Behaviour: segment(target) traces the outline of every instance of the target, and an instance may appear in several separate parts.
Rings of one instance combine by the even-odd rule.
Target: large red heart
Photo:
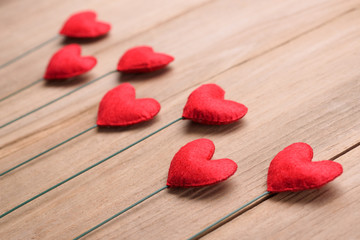
[[[268,172],[268,180],[267,178],[268,191],[272,192],[295,191],[318,188],[331,181],[342,174],[343,170],[341,164],[327,160],[312,162],[311,161],[313,157],[313,150],[307,143],[294,143],[277,154],[271,163]]]
[[[60,34],[64,35],[68,37],[81,38],[93,38],[101,36],[107,34],[110,30],[112,26],[108,23],[104,22],[96,21],[97,14],[92,11],[83,11],[70,16],[68,20],[64,24],[61,30],[60,29]]]
[[[98,114],[97,125],[100,126],[124,126],[131,125],[152,119],[160,110],[160,105],[155,99],[149,98],[135,99],[136,95],[134,87],[130,83],[125,83],[118,86],[107,92],[103,98],[100,103]]]
[[[48,80],[55,79],[62,79],[77,76],[86,72],[90,70],[95,66],[97,62],[96,58],[91,56],[87,56],[81,57],[81,47],[77,44],[71,44],[64,47],[55,53],[50,60],[45,73],[44,78]]]
[[[140,46],[136,47],[130,49],[123,55],[119,61],[117,68],[118,71],[126,73],[138,73],[151,72],[163,68],[175,59],[171,56],[163,53],[159,53],[155,52],[151,47],[147,46]]]
[[[211,160],[215,150],[215,147],[212,141],[208,139],[197,139],[183,146],[175,155],[171,163],[168,175],[167,186],[172,187],[197,187],[211,185],[226,180],[236,172],[237,168],[237,164],[233,161],[229,159],[225,159]]]
[[[191,120],[195,122],[214,125],[220,125],[232,123],[242,118],[247,112],[247,107],[242,104],[232,101],[228,100],[224,100],[225,91],[222,88],[215,84],[204,84],[198,88],[193,91],[190,95],[186,104],[183,111],[183,117]]]

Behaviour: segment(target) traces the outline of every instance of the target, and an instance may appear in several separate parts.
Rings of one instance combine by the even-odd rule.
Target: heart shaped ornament
[[[126,126],[131,125],[150,120],[156,116],[160,110],[160,105],[155,99],[149,98],[136,99],[136,95],[134,87],[128,83],[124,83],[120,85],[107,92],[103,98],[100,103],[98,114],[97,125],[100,126]]]
[[[76,44],[71,44],[62,48],[54,54],[50,60],[45,73],[44,79],[49,80],[55,80],[68,78],[77,76],[89,71],[95,66],[97,62],[96,58],[89,56],[81,56],[81,49],[80,45]]]
[[[172,187],[198,187],[210,185],[226,180],[236,172],[237,168],[237,164],[233,161],[229,159],[225,159],[211,160],[215,150],[214,143],[208,139],[198,139],[188,143],[177,152],[172,160],[168,175],[167,186]]]
[[[333,161],[327,160],[312,162],[313,152],[312,148],[308,144],[299,142],[301,143],[295,143],[287,147],[276,155],[270,165],[268,172],[267,184],[269,192],[300,191],[310,189],[319,188],[342,174],[343,170],[341,164]]]
[[[175,59],[172,56],[162,53],[153,52],[155,51],[151,47],[147,46],[141,46],[128,49],[119,61],[117,68],[118,71],[126,73],[142,73],[155,71],[161,69],[165,67]]]
[[[110,31],[111,27],[109,23],[98,21],[96,20],[97,14],[93,11],[82,11],[70,16],[63,26],[59,33],[68,37],[79,38],[94,38],[102,36],[106,34]]]
[[[191,120],[195,122],[212,125],[220,125],[229,124],[234,122],[240,119],[245,116],[248,110],[246,106],[237,102],[224,99],[225,92],[222,88],[215,84],[204,84],[198,88],[193,91],[188,98],[188,100],[183,110],[183,117]]]

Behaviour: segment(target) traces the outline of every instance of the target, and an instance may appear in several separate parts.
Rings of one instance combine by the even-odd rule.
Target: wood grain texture
[[[94,130],[0,179],[0,211],[3,212],[179,117],[187,97],[191,91],[203,83],[216,83],[225,89],[227,98],[244,103],[249,109],[247,116],[239,123],[226,126],[204,126],[184,120],[145,141],[0,220],[0,235],[8,239],[67,239],[74,237],[141,198],[165,185],[169,164],[176,151],[189,141],[203,137],[212,139],[216,146],[215,158],[228,157],[238,162],[239,171],[228,181],[216,186],[196,189],[171,189],[164,191],[89,235],[88,239],[183,239],[194,234],[245,202],[264,191],[268,164],[276,153],[290,143],[304,141],[313,146],[317,159],[326,159],[338,154],[359,142],[360,120],[360,44],[358,40],[360,36],[360,1],[325,0],[321,1],[227,1],[155,1],[85,1],[43,1],[27,20],[17,19],[16,9],[27,6],[27,1],[14,1],[2,3],[0,16],[13,24],[11,28],[22,29],[31,23],[44,22],[44,29],[57,29],[66,15],[84,7],[97,9],[100,18],[112,22],[115,30],[107,37],[97,42],[82,43],[84,54],[94,54],[100,62],[93,71],[71,84],[56,86],[40,84],[0,104],[2,124],[69,91],[79,85],[115,68],[118,59],[125,50],[135,45],[148,44],[157,50],[174,55],[176,59],[168,70],[142,75],[126,75],[114,74],[28,117],[0,130],[0,172],[93,125],[95,121],[98,103],[105,92],[122,82],[129,82],[135,86],[138,97],[154,97],[162,104],[160,115],[152,121],[127,128]],[[40,77],[51,54],[63,44],[60,40],[0,71],[1,80],[0,97]],[[5,50],[3,60],[22,52],[14,47],[34,32],[27,29],[21,36],[11,36],[12,30],[0,47]],[[38,35],[35,42],[23,44],[25,50],[48,36]],[[299,235],[308,230],[299,228]],[[331,186],[342,181],[340,177]],[[254,218],[262,218],[259,212]]]
[[[355,149],[335,160],[342,164],[344,169],[343,175],[336,181],[318,190],[312,190],[296,193],[281,193],[269,199],[218,229],[208,235],[203,239],[239,239],[239,235],[243,239],[360,239],[360,233],[356,227],[356,223],[360,222],[360,212],[356,210],[360,208],[358,198],[360,191],[359,183],[360,181],[360,166],[356,161],[360,155],[360,147]]]

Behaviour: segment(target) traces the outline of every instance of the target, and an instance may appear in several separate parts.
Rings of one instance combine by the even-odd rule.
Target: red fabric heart
[[[220,125],[232,123],[244,117],[247,112],[247,107],[242,104],[232,101],[228,100],[224,100],[225,91],[222,88],[215,84],[204,84],[198,88],[193,91],[190,95],[186,104],[183,111],[183,117],[199,123],[215,125]]]
[[[118,86],[107,92],[103,98],[100,103],[98,114],[97,125],[100,126],[124,126],[131,125],[152,119],[160,110],[160,105],[155,99],[149,98],[136,99],[135,89],[130,83],[125,83]]]
[[[108,23],[104,22],[96,21],[97,14],[92,11],[83,11],[70,16],[68,20],[64,24],[61,30],[60,29],[60,34],[64,35],[68,37],[81,38],[93,38],[101,36],[107,34],[110,30],[112,26]]]
[[[175,155],[171,163],[168,175],[167,186],[172,187],[197,187],[211,185],[226,180],[235,173],[237,169],[237,165],[234,161],[227,159],[211,160],[215,150],[215,147],[212,141],[208,139],[197,139],[183,146]]]
[[[64,47],[55,53],[52,57],[47,67],[46,72],[43,78],[48,80],[57,79],[61,79],[68,78],[80,75],[90,70],[95,66],[97,62],[96,58],[91,56],[87,56],[81,57],[81,47],[77,44],[71,44]]]
[[[313,157],[313,150],[307,143],[294,143],[277,154],[271,163],[268,172],[268,180],[267,178],[268,191],[272,192],[295,191],[318,188],[331,181],[342,174],[343,170],[341,164],[327,160],[312,162],[311,161]]]
[[[126,73],[138,73],[151,72],[163,68],[175,59],[171,56],[166,54],[160,53],[156,53],[151,47],[147,46],[140,46],[136,47],[130,49],[123,55],[119,61],[117,68],[118,71]]]

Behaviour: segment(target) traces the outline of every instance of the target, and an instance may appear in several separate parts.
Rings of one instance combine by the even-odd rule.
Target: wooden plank
[[[221,1],[185,15],[180,19],[171,22],[145,35],[120,45],[112,46],[100,56],[99,66],[94,70],[98,76],[113,69],[118,57],[114,52],[121,52],[135,45],[147,43],[174,55],[177,59],[170,71],[160,74],[147,75],[142,78],[154,81],[135,81],[138,76],[120,77],[120,81],[131,81],[140,93],[149,88],[153,90],[143,96],[156,97],[160,102],[204,81],[232,66],[248,60],[311,29],[320,25],[356,6],[357,2],[323,1],[320,5],[319,2],[306,1],[302,4],[279,1],[275,4],[260,0],[257,5],[253,5],[253,1],[244,2],[242,6],[235,3],[229,8],[230,1]],[[119,77],[111,76],[104,80],[54,105],[5,128],[0,133],[2,137],[2,145],[6,154],[21,150],[21,157],[31,157],[34,149],[44,150],[80,130],[94,123],[97,105],[103,94],[119,83]],[[10,120],[67,92],[76,86],[71,85],[53,86],[39,85],[17,97],[4,102],[0,103],[0,110],[7,113],[3,119],[3,123]],[[218,24],[225,25],[230,19],[234,22],[239,22],[239,25],[230,25],[218,35],[222,40],[209,40],[210,44],[204,44],[204,37],[209,36],[218,30]],[[7,168],[18,161],[16,154],[10,160],[2,157],[3,167]],[[261,17],[253,14],[260,4],[264,4]],[[287,13],[282,10],[294,5],[298,6]],[[186,34],[190,27],[199,30],[192,34]],[[174,35],[184,37],[173,44]],[[153,83],[160,84],[162,88],[153,88]],[[209,19],[209,15],[217,14],[218,18]],[[80,81],[89,80],[95,76],[91,75]],[[218,11],[227,12],[225,16],[219,15]],[[85,121],[78,124],[74,125],[75,121]],[[28,155],[26,148],[31,149]],[[192,23],[185,26],[184,22]],[[306,17],[310,13],[312,18]],[[60,135],[54,137],[55,132]],[[29,145],[37,142],[38,145]],[[240,21],[247,18],[246,22]]]
[[[136,43],[147,42],[166,52],[179,56],[170,71],[143,77],[141,82],[135,80],[136,76],[122,77],[122,81],[131,81],[136,87],[139,97],[155,97],[162,103],[163,109],[155,121],[114,132],[103,130],[98,132],[94,131],[0,181],[2,192],[0,205],[6,209],[25,199],[135,140],[181,115],[181,109],[189,93],[202,82],[214,82],[220,84],[227,92],[227,97],[244,103],[250,108],[249,113],[241,123],[222,127],[180,123],[129,150],[122,155],[21,209],[1,220],[0,234],[9,238],[67,239],[73,237],[165,184],[167,170],[173,154],[185,143],[196,138],[207,137],[215,141],[217,150],[214,158],[227,157],[234,159],[239,165],[239,170],[230,181],[209,188],[165,191],[92,234],[90,238],[123,239],[155,238],[183,239],[216,220],[252,195],[259,193],[264,185],[267,166],[274,154],[291,141],[306,141],[312,145],[320,158],[338,153],[354,144],[358,139],[359,119],[359,69],[353,66],[359,59],[360,44],[357,40],[359,36],[359,12],[351,9],[360,2],[325,1],[315,4],[309,1],[303,3],[289,2],[278,5],[264,1],[263,13],[255,17],[253,1],[236,9],[236,4],[229,6],[230,1],[218,1],[192,12],[117,47],[112,45],[108,51],[102,53],[104,64],[99,68],[106,70],[106,65],[116,61],[112,51],[121,51]],[[8,130],[2,166],[34,154],[34,149],[45,148],[63,137],[69,136],[94,122],[98,100],[105,90],[116,84],[117,77],[113,77],[111,83],[102,82],[92,87],[37,116],[42,121],[27,119],[26,123],[31,125],[31,129],[19,125]],[[243,27],[232,26],[205,42],[200,36],[208,36],[218,28],[216,24],[239,21],[246,16],[250,17]],[[221,15],[212,22],[207,17],[217,12],[227,12],[226,16]],[[201,32],[185,35],[193,27]],[[290,8],[291,14],[283,12],[292,4],[297,7]],[[245,50],[238,46],[248,46],[255,43],[251,48]],[[174,36],[180,36],[179,41],[174,44]],[[42,132],[31,134],[43,128]],[[190,45],[193,52],[188,51]]]
[[[356,227],[360,221],[360,212],[357,211],[360,207],[358,199],[360,195],[360,189],[359,185],[360,179],[360,166],[356,160],[360,155],[360,146],[335,160],[342,164],[345,172],[335,181],[318,190],[312,190],[296,193],[281,193],[271,198],[207,235],[203,239],[309,239],[360,239],[360,232]]]
[[[0,64],[6,63],[5,62],[56,35],[64,22],[70,15],[76,12],[89,9],[97,11],[99,20],[107,21],[112,24],[112,28],[108,36],[100,39],[92,40],[80,40],[61,38],[32,53],[18,62],[0,70],[1,79],[7,79],[0,82],[0,96],[2,97],[42,77],[50,57],[60,48],[69,43],[78,43],[82,45],[83,55],[90,55],[95,54],[110,45],[115,45],[164,23],[180,16],[209,2],[209,0],[205,0],[185,1],[177,0],[169,2],[164,0],[144,1],[133,1],[129,0],[115,1],[104,0],[104,1],[65,0],[60,2],[56,0],[38,1],[35,8],[33,2],[29,1],[19,0],[10,2],[1,8],[0,24],[0,28],[3,29],[2,38],[7,39],[2,41],[0,48],[1,53],[0,60]],[[78,79],[78,83],[82,81],[90,80],[96,76],[90,72],[87,77]],[[44,84],[42,89],[49,89],[49,87]],[[26,15],[18,16],[22,12],[26,12]],[[55,86],[55,92],[59,90]],[[33,104],[37,104],[34,100]]]

